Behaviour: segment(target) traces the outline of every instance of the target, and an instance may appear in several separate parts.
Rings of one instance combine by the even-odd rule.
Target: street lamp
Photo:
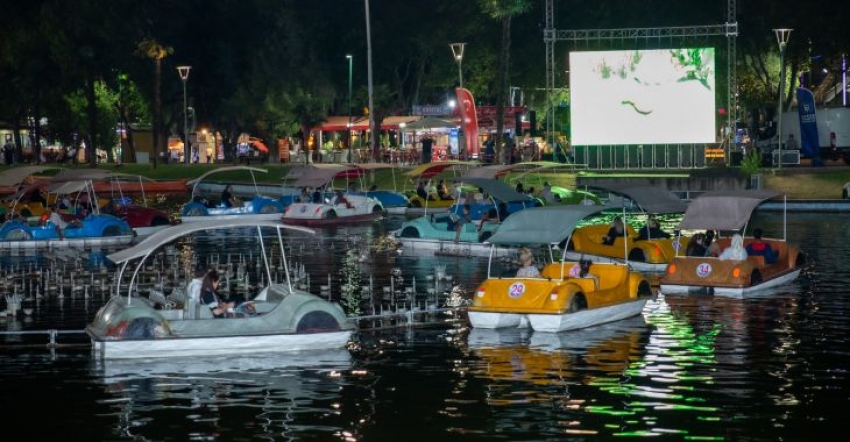
[[[351,132],[352,120],[351,122],[352,114],[352,83],[353,61],[353,56],[349,54],[345,56],[348,60],[349,73],[348,78],[348,112],[347,133],[348,155],[348,161],[349,163],[353,162],[352,151],[352,143]]]
[[[188,140],[188,110],[187,101],[186,86],[191,68],[191,66],[177,66],[177,70],[183,84],[184,118],[184,134],[183,138],[184,146],[184,159],[187,165],[190,163],[190,154]]]
[[[463,56],[466,43],[451,43],[450,45],[454,58],[458,65],[459,75],[459,87],[463,88],[462,63]]]
[[[779,98],[777,111],[778,156],[778,168],[781,169],[783,160],[782,153],[782,110],[784,93],[785,77],[785,52],[790,35],[793,29],[779,28],[781,29],[774,29],[780,53],[780,70],[779,93]]]

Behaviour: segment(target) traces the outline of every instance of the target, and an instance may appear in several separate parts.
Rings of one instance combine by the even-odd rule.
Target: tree
[[[161,83],[162,59],[173,53],[173,48],[162,45],[152,38],[146,38],[137,45],[136,54],[139,56],[152,59],[154,67],[154,104],[153,115],[154,113],[152,163],[154,168],[157,168],[157,163],[159,148],[163,135],[162,112]]]
[[[301,129],[302,139],[302,145],[307,155],[308,163],[310,160],[310,155],[308,142],[310,134],[312,130],[326,120],[327,112],[332,101],[333,93],[329,88],[317,87],[310,90],[300,88],[295,90],[291,98],[293,103],[293,113],[298,124]],[[318,146],[314,146],[314,150],[318,150]]]
[[[497,72],[496,101],[496,158],[503,158],[503,162],[508,163],[508,154],[507,149],[503,149],[503,145],[505,106],[509,87],[508,83],[510,63],[511,31],[511,21],[514,16],[526,12],[530,7],[530,0],[479,0],[480,7],[487,15],[501,23],[501,44]]]

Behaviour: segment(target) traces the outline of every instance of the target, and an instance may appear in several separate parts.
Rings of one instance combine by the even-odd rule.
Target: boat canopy
[[[605,210],[603,206],[580,205],[559,205],[530,208],[512,214],[504,220],[495,233],[486,241],[492,244],[519,245],[534,245],[559,243],[570,236],[579,221],[593,214]]]
[[[476,162],[452,161],[445,161],[441,162],[421,164],[406,174],[413,180],[420,179],[428,180],[448,169],[458,166],[462,166],[471,167],[477,164]]]
[[[742,229],[748,221],[754,209],[764,201],[781,195],[781,193],[769,190],[741,190],[737,191],[719,191],[707,192],[696,198],[689,204],[682,220],[677,229],[708,229],[726,231],[733,231]]]
[[[519,163],[504,165],[497,164],[495,165],[485,165],[473,168],[467,171],[463,178],[500,178],[511,172],[528,172],[544,166],[549,162],[522,162],[524,163]]]
[[[144,257],[160,247],[185,235],[195,232],[226,228],[265,227],[297,231],[314,234],[314,230],[302,227],[285,225],[277,221],[268,221],[244,219],[238,219],[239,217],[233,217],[237,219],[213,220],[203,220],[195,222],[179,224],[156,232],[147,237],[133,247],[110,254],[107,258],[117,264]]]
[[[624,196],[629,199],[644,212],[651,214],[666,214],[683,213],[687,209],[688,204],[668,190],[659,187],[647,185],[619,184],[613,184],[609,185],[601,184],[594,184],[588,187],[598,188],[612,193]]]
[[[194,179],[187,182],[187,185],[191,186],[195,185],[200,182],[208,176],[218,173],[232,171],[249,171],[254,172],[269,173],[266,169],[248,166],[230,166],[226,167],[215,168],[203,174],[199,177]]]
[[[329,183],[336,178],[345,179],[358,178],[363,172],[363,170],[353,165],[337,164],[310,164],[296,167],[290,170],[286,177],[287,185],[295,187],[317,187],[325,185]]]
[[[529,196],[518,192],[505,182],[496,179],[486,178],[474,178],[466,176],[466,177],[457,179],[458,183],[473,185],[484,189],[485,192],[498,200],[507,202],[514,201],[522,201],[531,199]]]
[[[25,166],[21,167],[16,167],[0,172],[0,186],[11,186],[21,184],[27,177],[47,170],[58,169],[62,169],[64,168],[53,166]]]

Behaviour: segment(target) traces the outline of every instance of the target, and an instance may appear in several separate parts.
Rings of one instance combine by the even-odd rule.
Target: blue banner
[[[800,141],[801,155],[810,158],[818,158],[820,151],[816,115],[816,108],[813,94],[810,90],[803,88],[798,88],[797,92],[798,110],[800,122]]]

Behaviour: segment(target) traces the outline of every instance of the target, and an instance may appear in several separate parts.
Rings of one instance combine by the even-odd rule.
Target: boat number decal
[[[712,271],[712,266],[708,263],[700,263],[696,268],[696,273],[698,277],[704,278],[710,275]]]
[[[518,282],[513,284],[509,287],[508,292],[509,297],[514,298],[518,298],[523,295],[526,290],[526,286],[522,282]]]
[[[302,205],[300,209],[301,213],[305,213],[307,209],[307,207]]]

